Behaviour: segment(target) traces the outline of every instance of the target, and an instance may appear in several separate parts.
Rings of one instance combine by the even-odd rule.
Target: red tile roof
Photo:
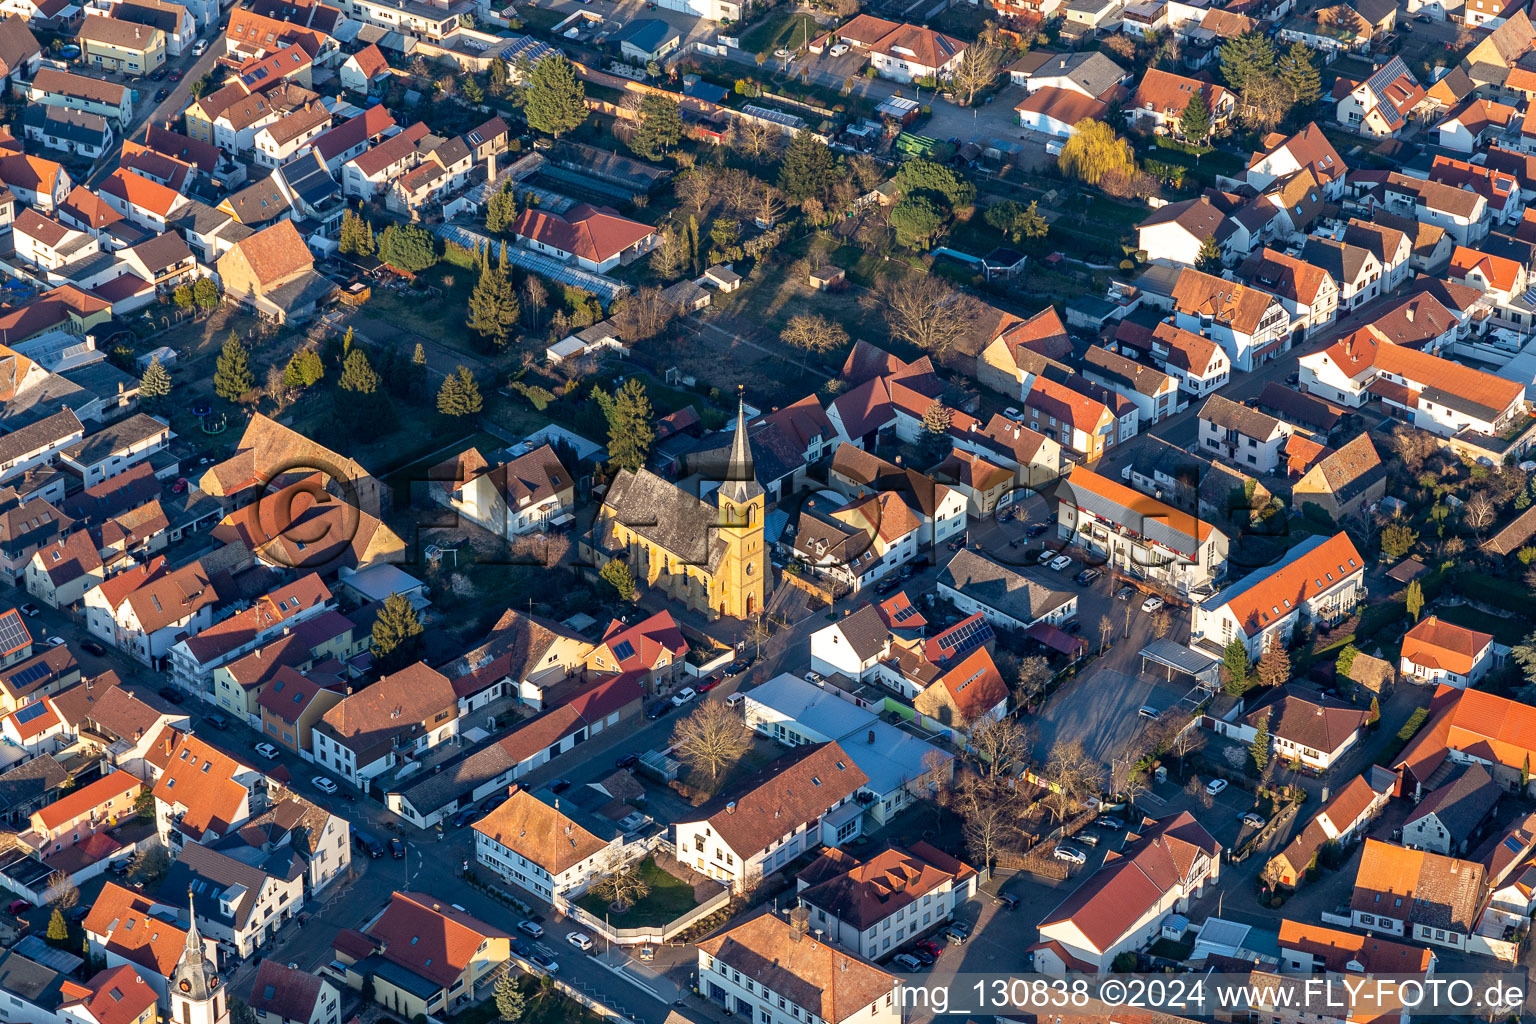
[[[167,977],[172,973],[186,946],[186,931],[150,913],[163,905],[109,881],[92,904],[83,926],[87,933],[104,938],[107,950],[154,973]]]
[[[1296,558],[1270,575],[1229,598],[1227,605],[1234,618],[1249,636],[1257,635],[1278,619],[1290,614],[1304,602],[1335,586],[1351,575],[1364,573],[1363,561],[1348,535],[1341,531],[1314,549]]]
[[[426,893],[396,891],[382,915],[369,930],[368,937],[386,945],[382,957],[446,988],[458,981],[484,942],[494,938],[508,938],[507,933],[437,900]]]
[[[45,806],[36,812],[37,819],[44,828],[53,829],[84,816],[113,798],[137,793],[143,783],[128,771],[116,770],[87,785],[77,789],[61,799]]]
[[[189,734],[183,737],[153,789],[155,798],[167,806],[185,808],[179,823],[180,830],[196,840],[210,830],[224,836],[245,816],[247,788],[234,779],[238,773],[251,770],[221,750]]]
[[[99,190],[119,198],[129,205],[142,209],[161,218],[168,217],[179,202],[185,202],[179,193],[142,175],[119,167],[100,185]]]
[[[964,722],[976,722],[1007,700],[1009,691],[986,647],[982,645],[957,664],[947,669],[933,685],[944,687]]]
[[[604,208],[596,208],[584,203],[572,207],[563,216],[535,208],[524,209],[513,223],[512,230],[516,235],[532,238],[548,246],[597,263],[604,262],[646,239],[655,230],[648,225],[622,217],[615,212]]]
[[[1403,636],[1401,656],[1417,665],[1432,669],[1441,669],[1465,677],[1471,674],[1476,657],[1493,642],[1493,636],[1448,622],[1432,615],[1418,623]]]

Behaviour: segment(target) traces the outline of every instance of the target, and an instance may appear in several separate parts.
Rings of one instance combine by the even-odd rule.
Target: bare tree
[[[766,228],[776,223],[784,215],[785,207],[780,190],[776,187],[765,182],[759,182],[755,196],[753,208],[750,210],[756,223]]]
[[[1088,796],[1102,786],[1104,778],[1103,765],[1086,753],[1080,740],[1057,740],[1053,746],[1047,759],[1043,774],[1052,789],[1044,802],[1057,821],[1062,820],[1080,798]]]
[[[55,870],[48,877],[44,894],[47,904],[60,911],[68,911],[79,903],[80,891],[69,874],[61,870]]]
[[[548,289],[536,274],[528,274],[521,289],[522,301],[522,311],[525,321],[530,328],[537,329],[541,324],[544,312],[548,304]]]
[[[1185,772],[1185,765],[1190,754],[1194,752],[1201,744],[1201,730],[1197,728],[1187,728],[1175,734],[1169,748],[1172,753],[1180,759],[1181,780]]]
[[[1463,508],[1463,513],[1466,523],[1481,537],[1485,529],[1493,523],[1496,515],[1496,510],[1494,504],[1484,491],[1478,491],[1467,500]]]
[[[848,332],[839,324],[819,314],[797,314],[789,319],[781,333],[781,340],[788,345],[811,352],[822,353],[839,348],[849,341]]]
[[[1100,617],[1098,628],[1101,640],[1101,654],[1106,651],[1109,644],[1109,640],[1114,631],[1114,624],[1108,613]]]
[[[631,293],[615,304],[611,315],[621,338],[626,341],[647,340],[656,336],[676,315],[678,311],[663,295],[661,289],[649,285]]]
[[[1114,54],[1126,60],[1134,58],[1136,54],[1136,42],[1124,34],[1115,34],[1104,40],[1104,46]]]
[[[951,288],[937,276],[893,276],[884,277],[873,291],[875,302],[882,312],[892,334],[936,355],[943,355],[971,333],[980,317],[980,305],[976,300]]]
[[[735,120],[731,134],[731,144],[740,152],[755,162],[762,162],[771,157],[778,147],[781,131],[776,127],[758,120],[742,117]]]
[[[634,863],[620,867],[610,864],[608,869],[594,885],[593,889],[597,895],[608,900],[617,912],[623,913],[649,894],[651,890],[650,884],[640,873]]]
[[[662,279],[667,280],[677,276],[683,269],[688,258],[687,248],[679,232],[671,228],[663,228],[659,235],[659,241],[650,258],[651,269]]]
[[[673,731],[672,742],[676,756],[694,771],[708,776],[712,783],[718,781],[721,774],[745,754],[750,744],[750,734],[741,718],[721,701],[709,700],[698,705],[692,713],[678,722]]]
[[[964,96],[963,106],[971,105],[977,92],[990,86],[996,79],[999,73],[1001,50],[996,44],[979,42],[968,47],[962,55],[961,61],[954,73],[953,83],[957,91]]]
[[[1004,786],[992,786],[970,775],[956,790],[953,806],[962,823],[962,834],[968,848],[976,859],[990,867],[1000,852],[1017,844],[1020,834],[1018,826],[1020,807],[1015,791]]]
[[[1020,658],[1017,678],[1018,682],[1017,701],[1023,704],[1033,704],[1044,692],[1054,675],[1047,659],[1041,656],[1036,655]]]
[[[749,619],[744,637],[746,642],[754,646],[754,657],[761,657],[763,646],[769,643],[774,635],[774,622],[764,614],[760,613]]]
[[[1151,628],[1153,635],[1158,638],[1166,636],[1170,630],[1172,622],[1170,613],[1165,607],[1155,612],[1152,617]]]
[[[743,170],[733,168],[723,172],[717,178],[715,183],[716,193],[729,211],[737,214],[748,212],[755,204],[755,197],[762,183],[759,179]]]
[[[1031,745],[1029,731],[1014,718],[986,718],[972,728],[969,737],[969,744],[978,762],[978,769],[988,781],[1009,776],[1027,761]]]
[[[265,387],[265,394],[274,403],[276,412],[280,414],[292,403],[297,393],[297,389],[289,385],[285,378],[284,366],[280,363],[275,363],[268,368]]]
[[[713,200],[716,194],[715,187],[717,175],[713,168],[706,166],[698,166],[688,173],[677,178],[674,185],[674,191],[678,199],[684,206],[692,209],[695,214],[701,213]]]

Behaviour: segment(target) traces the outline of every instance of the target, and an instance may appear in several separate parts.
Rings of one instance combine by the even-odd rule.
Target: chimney
[[[515,796],[521,789],[520,784],[514,783],[508,785],[507,792],[508,797]]]
[[[809,917],[809,910],[802,906],[796,906],[789,911],[790,935],[791,941],[799,941],[807,930]]]
[[[726,810],[728,814],[734,814],[736,810],[736,801],[732,800],[727,803]]]
[[[1415,307],[1410,303],[1405,309],[1405,315],[1409,323],[1413,323],[1415,319]]]
[[[871,728],[867,733],[867,742],[871,745],[875,743],[875,731]]]
[[[494,184],[496,176],[496,154],[492,152],[487,155],[486,161],[487,165],[487,184]]]

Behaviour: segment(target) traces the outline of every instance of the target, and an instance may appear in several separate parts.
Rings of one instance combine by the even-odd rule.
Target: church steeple
[[[726,473],[726,477],[719,490],[720,496],[738,505],[745,505],[765,493],[757,480],[749,442],[743,397],[739,397],[737,422]]]
[[[185,947],[171,977],[172,994],[178,998],[193,1003],[204,1003],[211,999],[219,984],[219,977],[213,965],[207,962],[203,941],[196,923],[196,911],[192,893],[189,888],[189,924]]]

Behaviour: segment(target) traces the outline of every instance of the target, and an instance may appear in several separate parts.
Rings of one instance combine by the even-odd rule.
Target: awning
[[[1148,661],[1171,670],[1195,677],[1197,680],[1214,682],[1219,678],[1220,660],[1165,637],[1153,639],[1139,651],[1144,663]]]

